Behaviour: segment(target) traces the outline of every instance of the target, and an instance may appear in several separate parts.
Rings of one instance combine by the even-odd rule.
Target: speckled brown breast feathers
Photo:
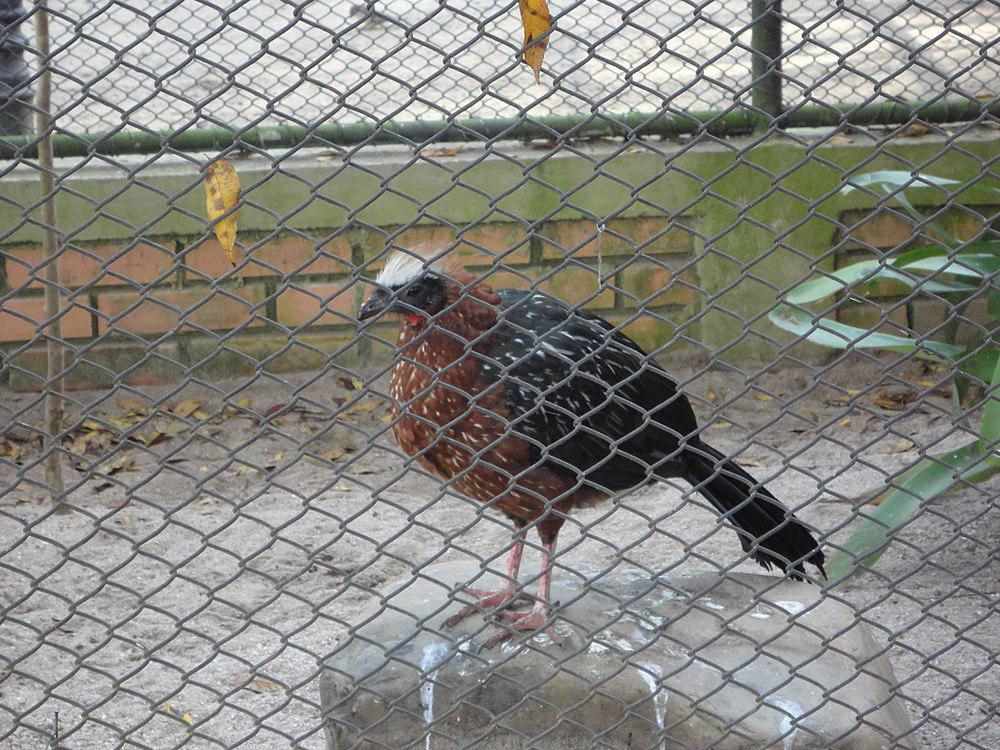
[[[542,466],[534,466],[529,444],[510,430],[502,383],[491,383],[482,376],[482,368],[489,356],[490,332],[496,323],[500,297],[487,285],[482,283],[466,288],[463,300],[443,313],[432,323],[403,320],[398,335],[399,359],[391,374],[390,395],[394,401],[395,435],[402,449],[427,469],[448,482],[449,488],[523,521],[532,521],[543,515],[554,499],[559,506],[572,504],[566,493],[573,489],[573,481]],[[469,278],[448,281],[449,303],[456,302]]]

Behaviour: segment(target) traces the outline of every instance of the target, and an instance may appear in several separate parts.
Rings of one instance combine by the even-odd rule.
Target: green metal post
[[[782,44],[781,27],[781,0],[751,0],[752,28],[751,44],[752,50],[752,104],[755,110],[755,129],[759,132],[768,130],[773,120],[783,113],[781,71]]]

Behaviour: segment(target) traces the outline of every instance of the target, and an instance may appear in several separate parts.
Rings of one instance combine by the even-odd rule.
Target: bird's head
[[[377,287],[363,304],[358,314],[358,320],[365,320],[384,312],[400,314],[407,323],[414,326],[419,325],[446,307],[449,301],[449,285],[456,286],[454,280],[450,277],[444,264],[438,260],[428,260],[420,254],[407,251],[396,251],[391,255],[376,280]]]

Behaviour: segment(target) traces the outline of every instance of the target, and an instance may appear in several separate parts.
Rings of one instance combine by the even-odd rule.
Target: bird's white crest
[[[445,272],[443,258],[431,262],[417,254],[400,251],[395,251],[390,256],[377,278],[377,283],[385,287],[396,288],[406,284],[433,270],[441,273]]]

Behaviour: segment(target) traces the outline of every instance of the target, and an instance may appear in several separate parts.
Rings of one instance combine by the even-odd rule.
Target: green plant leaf
[[[954,451],[938,456],[925,458],[892,482],[895,487],[885,494],[882,501],[860,525],[834,557],[827,570],[827,580],[836,585],[841,583],[864,566],[870,566],[885,552],[891,541],[891,534],[904,525],[920,511],[924,505],[950,490],[959,480],[980,481],[1000,471],[1000,463],[995,454],[987,457],[984,444],[978,440]]]
[[[994,346],[983,348],[981,344],[977,344],[966,351],[966,357],[960,362],[959,367],[960,372],[967,376],[975,379],[982,384],[989,384],[1000,359],[1000,348]]]
[[[851,286],[868,284],[881,279],[895,281],[929,293],[957,293],[974,291],[980,287],[944,279],[925,279],[921,274],[901,272],[924,271],[969,276],[979,278],[984,274],[957,264],[958,260],[967,261],[964,256],[949,258],[946,250],[923,248],[928,251],[933,250],[936,254],[908,254],[905,264],[902,257],[884,262],[871,260],[855,263],[798,284],[784,297],[787,302],[799,305],[819,300],[843,291]],[[993,256],[979,255],[974,260],[978,263]]]
[[[905,264],[899,263],[893,263],[898,267],[908,270],[914,270],[945,273],[966,277],[981,278],[1000,270],[1000,258],[989,254],[962,253],[950,258],[945,256],[939,257],[928,257]]]
[[[875,186],[896,188],[925,187],[936,185],[941,186],[959,184],[957,180],[922,174],[913,174],[909,172],[900,170],[881,170],[855,175],[848,178],[847,183],[841,190],[841,194],[846,195],[859,188],[869,188]]]
[[[841,291],[846,287],[856,283],[873,281],[879,277],[880,270],[884,269],[878,261],[862,261],[833,271],[827,276],[808,280],[794,287],[787,295],[785,301],[794,304],[801,304],[818,300],[832,295]]]
[[[783,303],[773,309],[768,316],[772,323],[781,328],[819,345],[837,349],[856,348],[876,348],[904,352],[915,352],[916,356],[930,359],[953,358],[962,353],[963,348],[927,339],[919,342],[899,336],[866,330],[825,318],[815,319],[812,314]]]
[[[909,250],[894,256],[890,261],[898,267],[904,267],[918,261],[932,257],[948,257],[950,253],[955,253],[957,260],[963,256],[970,256],[976,258],[982,255],[991,256],[1000,256],[1000,240],[981,240],[964,244],[958,250],[942,245],[923,246]],[[975,265],[974,259],[968,265]]]

